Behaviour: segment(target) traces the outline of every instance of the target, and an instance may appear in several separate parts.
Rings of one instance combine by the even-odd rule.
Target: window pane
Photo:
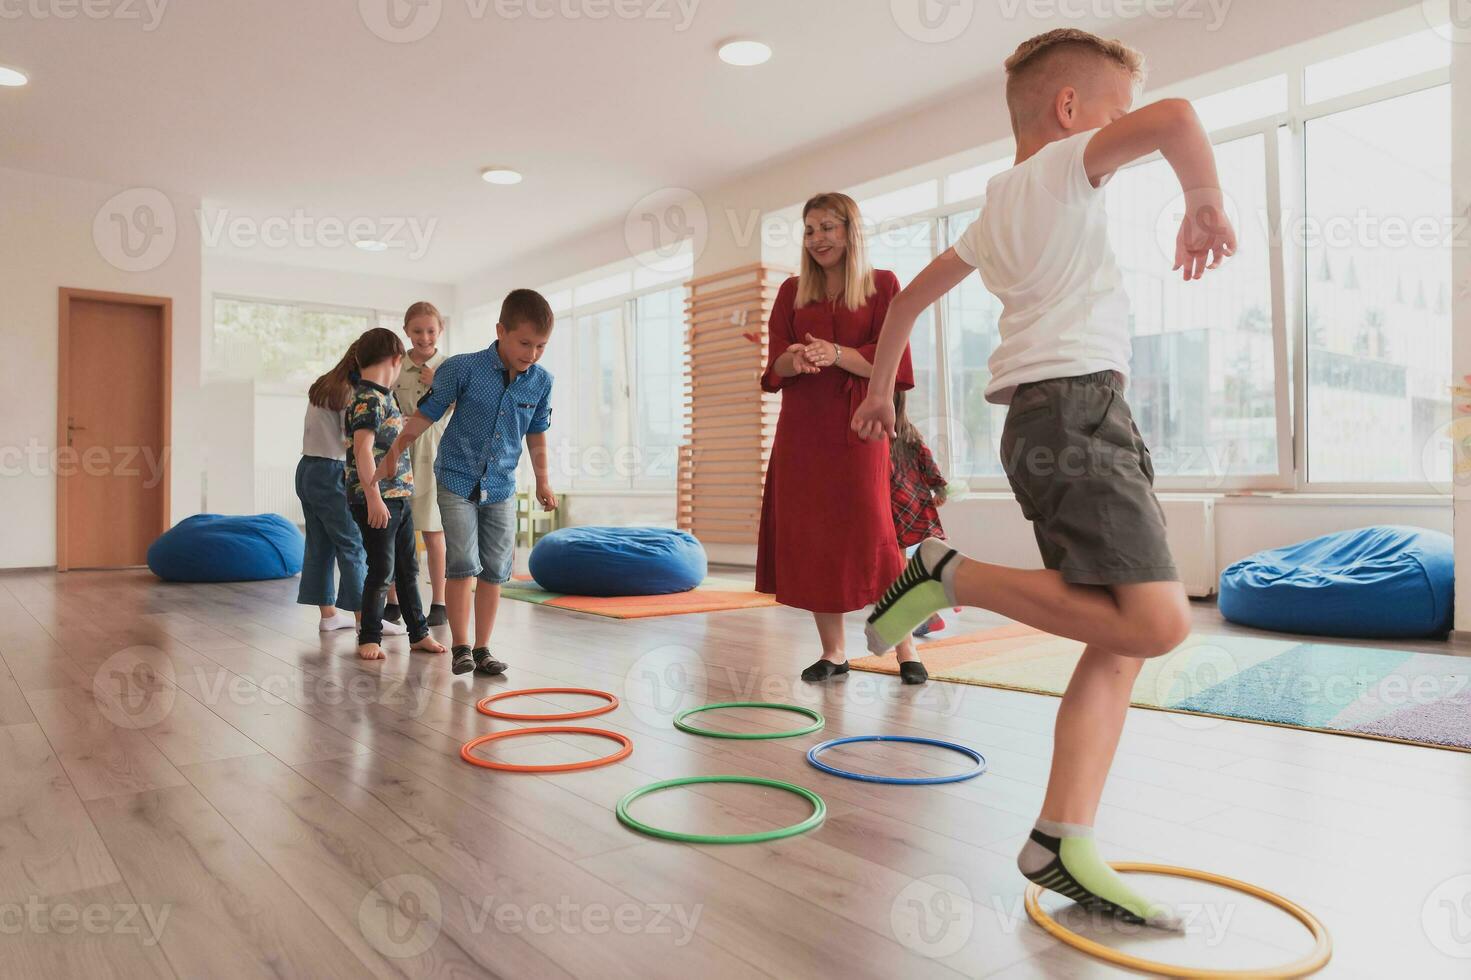
[[[952,174],[945,179],[944,192],[946,202],[957,202],[980,196],[985,193],[987,183],[993,176],[1010,168],[1014,161],[1014,151],[996,160]]]
[[[1003,478],[1004,472],[1000,463],[999,444],[1006,408],[988,403],[983,393],[990,380],[989,357],[1000,340],[997,326],[1002,304],[984,288],[979,275],[969,275],[945,297],[945,313],[951,421],[952,461],[952,479],[978,477]],[[950,216],[948,223],[947,245],[952,246],[979,215],[979,208]]]
[[[1355,52],[1306,68],[1304,96],[1308,103],[1315,103],[1409,77],[1450,65],[1451,43],[1432,29]]]
[[[1308,477],[1317,482],[1449,482],[1452,460],[1439,447],[1441,431],[1450,418],[1450,210],[1450,88],[1440,87],[1314,120],[1307,125],[1307,224],[1303,231],[1307,263]]]
[[[630,291],[631,287],[631,273],[627,270],[577,286],[573,291],[575,306],[582,307],[596,303]]]
[[[622,306],[576,319],[577,454],[574,463],[574,482],[583,485],[628,485],[627,452],[620,453],[629,443],[629,382],[623,333]]]
[[[636,344],[637,366],[635,389],[637,400],[637,435],[633,445],[638,447],[639,458],[633,475],[636,483],[672,486],[676,476],[678,447],[683,435],[683,412],[682,383],[684,372],[683,332],[684,290],[680,287],[641,297],[636,303],[637,315]]]
[[[373,324],[367,314],[307,309],[294,305],[219,298],[214,303],[215,320],[211,348],[211,373],[218,377],[252,378],[262,390],[295,390],[303,388],[341,358],[350,344]]]
[[[880,222],[903,217],[932,209],[938,205],[938,180],[930,180],[923,183],[869,198],[858,203],[860,212],[871,227]]]
[[[916,322],[912,336],[910,347],[916,387],[907,395],[906,411],[911,420],[920,430],[933,449],[937,451],[938,424],[937,367],[933,313],[928,308]],[[895,273],[902,287],[908,285],[932,259],[931,224],[926,221],[904,227],[887,229],[875,235],[869,242],[870,258],[874,269],[886,269]]]
[[[1227,478],[1278,473],[1274,354],[1269,241],[1266,226],[1266,153],[1264,137],[1255,135],[1216,146],[1218,169],[1238,238],[1238,255],[1200,280],[1186,284],[1171,269],[1182,210],[1178,181],[1163,160],[1120,172],[1109,187],[1111,233],[1132,310],[1133,343],[1129,400],[1138,428],[1151,449],[1157,477],[1191,477],[1211,489]]]
[[[1286,75],[1280,75],[1245,85],[1193,101],[1194,108],[1208,131],[1218,130],[1285,112],[1288,107],[1288,81]]]

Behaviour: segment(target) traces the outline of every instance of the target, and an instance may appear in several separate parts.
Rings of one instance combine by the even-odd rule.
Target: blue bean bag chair
[[[147,552],[148,567],[161,579],[172,582],[229,582],[284,578],[299,574],[303,565],[304,537],[291,522],[277,514],[238,516],[202,514],[185,519],[155,540]]]
[[[1294,633],[1357,638],[1397,638],[1435,636],[1451,629],[1453,608],[1453,542],[1449,534],[1407,526],[1373,526],[1324,536],[1290,546],[1257,553],[1224,569],[1220,579],[1219,610],[1227,620],[1253,627]]]
[[[529,559],[529,570],[538,585],[547,591],[582,596],[633,596],[669,594],[693,590],[707,576],[708,560],[700,542],[688,532],[658,527],[611,527],[583,526],[560,529],[549,533],[534,546]]]

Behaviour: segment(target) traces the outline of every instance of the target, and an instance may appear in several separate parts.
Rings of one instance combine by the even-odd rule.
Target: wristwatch
[[[835,352],[834,357],[833,366],[837,366],[841,359],[842,350],[841,346],[834,343],[834,348]]]

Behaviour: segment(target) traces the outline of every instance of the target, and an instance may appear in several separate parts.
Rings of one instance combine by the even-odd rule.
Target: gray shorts
[[[512,573],[517,522],[515,495],[499,502],[480,504],[439,487],[437,497],[438,508],[445,535],[446,557],[446,579],[458,579],[476,577],[489,584],[500,584],[509,580]]]
[[[1066,582],[1100,586],[1180,579],[1166,541],[1165,517],[1153,490],[1154,473],[1150,456],[1123,395],[1122,378],[1114,371],[1022,384],[1015,390],[1001,438],[1002,464],[1025,517],[1031,521],[1045,567],[1060,571]]]

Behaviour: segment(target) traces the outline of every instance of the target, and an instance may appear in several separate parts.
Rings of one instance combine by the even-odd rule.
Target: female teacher
[[[891,516],[889,444],[863,442],[849,428],[852,411],[864,400],[878,338],[890,301],[901,289],[894,273],[870,267],[859,208],[847,194],[825,193],[810,199],[803,208],[803,249],[800,274],[781,285],[771,316],[768,364],[761,388],[783,395],[764,491],[757,561],[757,591],[774,594],[782,604],[812,611],[822,647],[822,658],[801,672],[804,681],[822,681],[847,672],[843,614],[874,604],[904,567]],[[897,648],[901,676],[906,683],[922,683],[928,678],[909,638]],[[906,390],[914,385],[908,350],[901,362],[895,387]]]

